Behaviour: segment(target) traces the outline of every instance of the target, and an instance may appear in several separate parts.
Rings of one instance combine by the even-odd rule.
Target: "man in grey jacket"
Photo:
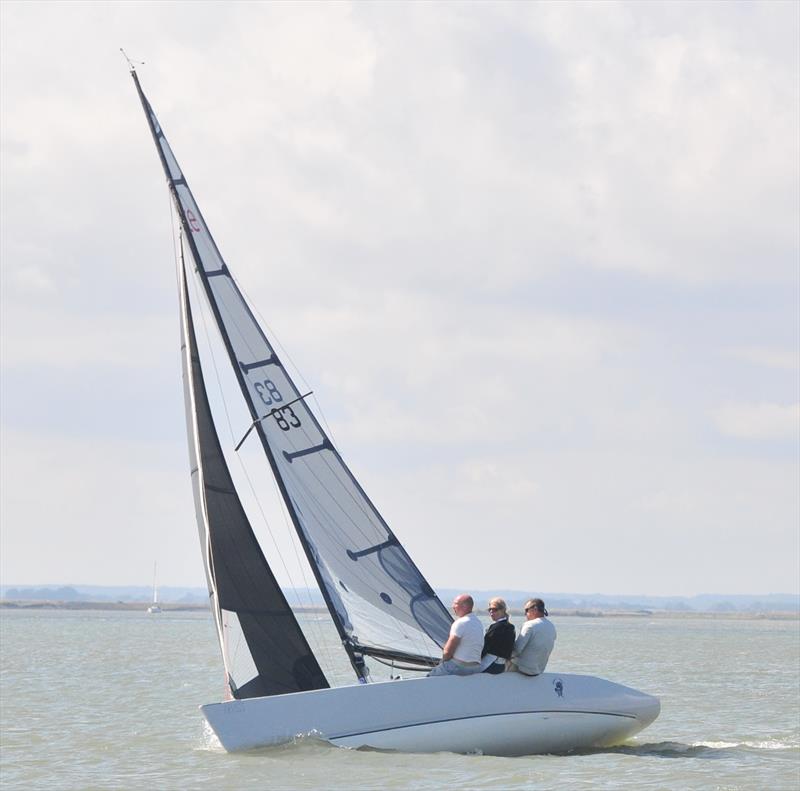
[[[510,662],[509,670],[516,671],[532,676],[538,675],[544,671],[556,640],[556,630],[553,624],[547,619],[547,611],[543,601],[537,598],[528,600],[525,605],[526,621],[522,626],[516,639]]]

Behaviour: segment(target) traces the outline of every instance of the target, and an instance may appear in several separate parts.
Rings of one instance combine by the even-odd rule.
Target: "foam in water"
[[[213,730],[206,720],[202,720],[202,732],[200,738],[200,744],[194,749],[215,752],[224,752],[224,749]]]
[[[712,749],[718,749],[745,748],[771,750],[780,750],[795,749],[800,745],[787,743],[777,740],[764,740],[762,741],[755,741],[733,742],[717,741],[697,742],[692,744],[692,747],[704,747]]]

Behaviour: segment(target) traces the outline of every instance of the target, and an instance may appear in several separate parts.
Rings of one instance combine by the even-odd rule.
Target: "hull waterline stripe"
[[[570,710],[533,710],[531,711],[499,712],[488,714],[469,715],[461,717],[445,718],[437,720],[424,721],[403,725],[339,734],[335,736],[329,736],[323,737],[330,741],[375,733],[386,732],[422,726],[492,717],[537,714],[583,714],[609,716],[637,720],[636,715],[598,711]]]

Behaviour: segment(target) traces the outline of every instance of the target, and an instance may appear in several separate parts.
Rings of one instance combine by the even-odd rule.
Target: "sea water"
[[[794,791],[800,787],[800,622],[793,620],[648,617],[554,618],[559,635],[548,671],[594,674],[659,696],[663,711],[654,724],[623,746],[568,755],[513,758],[442,753],[419,755],[337,748],[312,738],[247,754],[226,755],[205,725],[197,705],[222,698],[221,664],[210,615],[205,612],[166,612],[159,615],[127,611],[1,610],[0,621],[0,789],[30,789],[452,789],[772,789]],[[350,675],[333,630],[324,615],[302,616],[329,676],[344,683]]]

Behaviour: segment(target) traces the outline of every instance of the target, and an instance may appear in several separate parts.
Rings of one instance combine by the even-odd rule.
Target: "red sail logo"
[[[200,232],[201,228],[200,227],[199,222],[193,212],[189,208],[186,211],[186,217],[190,228],[194,233]]]

